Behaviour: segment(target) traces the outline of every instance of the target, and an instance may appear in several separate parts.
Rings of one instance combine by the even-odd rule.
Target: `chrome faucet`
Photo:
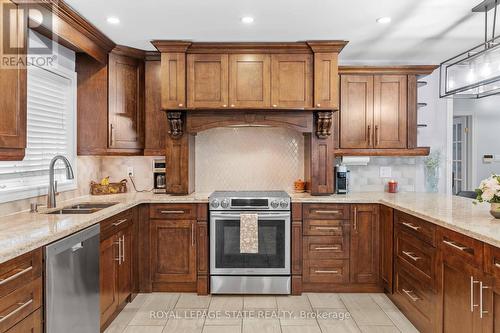
[[[54,181],[54,168],[55,164],[58,160],[62,160],[64,162],[66,170],[66,179],[74,179],[74,175],[72,167],[70,163],[67,158],[61,155],[56,155],[51,161],[49,167],[49,187],[47,199],[47,208],[52,208],[56,207],[57,181]]]

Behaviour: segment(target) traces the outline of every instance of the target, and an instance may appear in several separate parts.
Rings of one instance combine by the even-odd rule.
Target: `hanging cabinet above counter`
[[[317,109],[338,110],[338,54],[348,42],[342,41],[327,41],[287,43],[195,43],[176,41],[152,41],[156,48],[161,52],[162,94],[162,109],[167,110],[241,109],[264,110],[313,110]]]

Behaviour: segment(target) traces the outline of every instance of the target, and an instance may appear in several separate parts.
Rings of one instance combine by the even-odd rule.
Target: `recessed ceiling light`
[[[246,17],[242,17],[241,20],[242,23],[249,24],[254,22],[254,18],[250,16],[244,16]]]
[[[119,18],[114,16],[111,16],[107,18],[107,22],[110,24],[118,24],[120,23],[120,19]]]
[[[376,22],[382,24],[387,24],[391,22],[391,17],[381,17],[377,19],[376,18]]]

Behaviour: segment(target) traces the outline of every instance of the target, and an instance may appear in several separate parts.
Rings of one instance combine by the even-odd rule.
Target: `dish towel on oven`
[[[258,253],[258,214],[240,214],[240,253]]]

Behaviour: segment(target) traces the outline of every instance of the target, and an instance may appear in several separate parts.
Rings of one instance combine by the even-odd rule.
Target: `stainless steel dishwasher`
[[[69,236],[61,240],[46,246],[45,257],[46,276],[45,281],[45,308],[46,332],[53,333],[98,333],[100,329],[99,268],[99,242],[100,226],[96,225]]]

